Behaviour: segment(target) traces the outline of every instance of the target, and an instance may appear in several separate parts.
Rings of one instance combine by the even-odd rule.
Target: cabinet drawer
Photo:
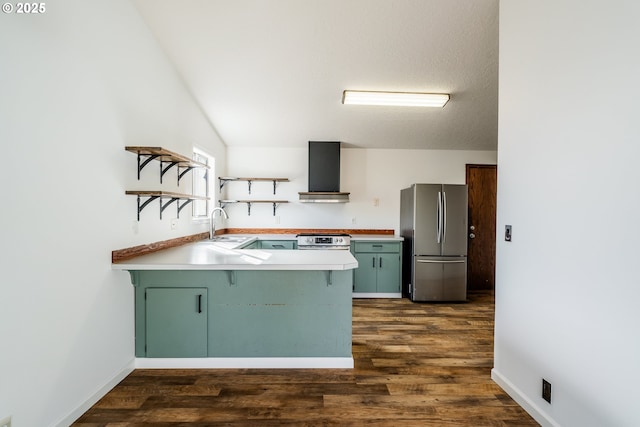
[[[400,253],[400,242],[354,242],[354,252],[373,252]]]
[[[264,240],[260,241],[260,245],[261,249],[294,249],[296,241],[286,240]]]

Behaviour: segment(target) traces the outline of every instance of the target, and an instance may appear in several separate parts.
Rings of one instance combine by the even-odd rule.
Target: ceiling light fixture
[[[342,103],[346,105],[367,105],[390,106],[404,106],[427,107],[443,107],[449,101],[450,95],[446,94],[418,93],[395,92],[359,91],[346,90],[343,92]]]

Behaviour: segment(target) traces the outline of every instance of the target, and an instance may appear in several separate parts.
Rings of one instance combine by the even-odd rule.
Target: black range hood
[[[299,198],[300,202],[313,203],[344,203],[349,201],[349,193],[340,191],[340,142],[326,141],[309,141],[308,162],[308,173],[309,179],[308,186],[309,192],[299,192]]]

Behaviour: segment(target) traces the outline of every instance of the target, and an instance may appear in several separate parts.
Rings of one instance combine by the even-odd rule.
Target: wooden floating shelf
[[[136,153],[138,157],[138,181],[140,178],[140,174],[143,168],[153,160],[160,161],[160,183],[162,183],[162,178],[167,171],[176,166],[178,170],[178,185],[180,180],[186,173],[195,168],[200,168],[211,169],[208,165],[194,160],[190,158],[160,147],[138,146],[126,146],[124,150]]]
[[[251,205],[255,203],[268,203],[273,205],[273,214],[275,217],[277,207],[279,204],[286,203],[290,202],[286,200],[220,200],[219,203],[223,209],[227,204],[238,203],[247,203],[248,215],[249,217],[251,214]]]
[[[137,196],[138,209],[137,216],[138,222],[140,219],[140,213],[149,203],[159,198],[160,206],[160,219],[162,219],[162,213],[168,206],[175,202],[177,207],[177,213],[178,219],[181,210],[195,200],[208,200],[208,197],[172,192],[162,191],[135,190],[137,191],[126,191],[125,195],[133,195]],[[147,199],[142,202],[141,197],[147,197]],[[163,203],[163,199],[169,199],[167,202]],[[185,200],[182,204],[178,202],[181,200]]]
[[[253,181],[264,181],[273,182],[273,194],[276,194],[276,186],[278,182],[289,182],[289,178],[267,178],[261,177],[263,178],[257,177],[218,177],[219,183],[219,190],[221,191],[224,186],[227,182],[234,181],[246,181],[248,184],[248,193],[251,194],[251,185]]]

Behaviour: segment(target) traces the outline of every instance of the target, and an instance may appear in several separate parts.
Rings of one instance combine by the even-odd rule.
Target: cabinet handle
[[[202,294],[200,294],[198,295],[197,306],[197,311],[198,313],[202,313]]]
[[[381,248],[384,246],[380,244],[375,244],[373,245],[372,246],[372,247],[377,248]]]
[[[380,258],[379,263],[379,268],[382,268],[382,258]]]
[[[276,244],[272,246],[275,248],[282,249],[284,249],[284,245],[280,244]]]
[[[375,268],[375,257],[373,257],[372,260],[372,268]]]

